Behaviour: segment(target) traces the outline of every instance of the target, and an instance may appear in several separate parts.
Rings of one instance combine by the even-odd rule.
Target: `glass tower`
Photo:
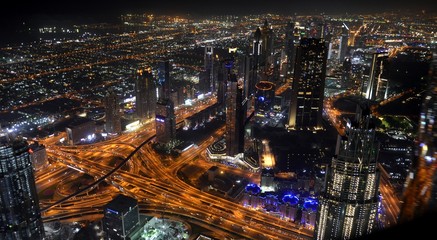
[[[44,230],[41,217],[32,164],[29,152],[29,147],[27,142],[21,138],[11,139],[5,134],[0,131],[0,224],[0,239],[5,240],[34,240],[43,239],[44,235]]]
[[[378,144],[375,138],[375,129],[368,108],[364,108],[361,112],[357,114],[355,121],[348,121],[346,136],[339,136],[337,144],[336,154],[327,172],[325,190],[321,196],[315,230],[315,239],[351,239],[371,233],[374,229],[376,224],[379,199],[379,179],[380,175],[377,169]]]

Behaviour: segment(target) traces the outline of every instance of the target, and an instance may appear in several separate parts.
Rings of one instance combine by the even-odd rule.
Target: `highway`
[[[67,221],[80,219],[81,215],[87,218],[102,216],[102,207],[116,195],[121,192],[138,200],[142,212],[166,214],[178,216],[186,221],[196,223],[200,222],[221,232],[225,232],[231,235],[251,239],[312,239],[312,233],[300,230],[294,223],[285,221],[266,213],[246,208],[239,204],[202,191],[186,183],[177,177],[177,171],[188,163],[195,161],[198,166],[208,169],[212,164],[203,157],[207,147],[217,139],[212,137],[176,157],[172,157],[169,164],[163,164],[163,158],[154,151],[150,143],[155,133],[153,121],[144,125],[136,131],[123,134],[110,141],[93,144],[76,146],[63,146],[47,145],[47,151],[52,159],[57,159],[57,164],[67,166],[91,177],[96,180],[94,185],[63,198],[49,201],[41,201],[44,221],[62,220]],[[179,121],[196,113],[215,103],[215,101],[201,101],[199,105],[188,110],[183,110],[177,120]],[[103,181],[112,186],[100,191],[96,190],[97,186]],[[216,137],[222,136],[225,128],[221,127],[212,135]],[[117,167],[113,165],[113,158],[124,158]],[[59,183],[67,182],[58,179]]]

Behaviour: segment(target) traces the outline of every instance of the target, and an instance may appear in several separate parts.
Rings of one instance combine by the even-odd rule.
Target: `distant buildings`
[[[140,218],[138,204],[137,200],[133,198],[120,194],[104,206],[104,216],[102,220],[104,233],[105,233],[105,239],[110,240],[131,240],[131,234],[135,232],[140,224]]]
[[[377,168],[377,160],[379,148],[375,136],[376,133],[374,123],[368,107],[362,107],[357,115],[355,120],[349,122],[346,132],[346,136],[338,138],[336,153],[326,174],[326,187],[319,200],[320,202],[314,237],[318,240],[329,239],[351,239],[371,233],[375,228],[377,219],[379,198],[379,180],[380,174]]]
[[[322,116],[326,71],[327,51],[325,43],[321,39],[311,38],[302,38],[299,45],[296,50],[296,62],[294,72],[294,77],[292,85],[292,95],[289,112],[289,129],[298,130],[314,130],[322,127]]]
[[[0,132],[0,187],[1,191],[0,198],[0,239],[11,240],[15,239],[32,240],[41,240],[45,238],[44,230],[40,212],[39,203],[35,182],[32,164],[30,157],[28,144],[25,140],[18,138],[11,140],[7,134]]]

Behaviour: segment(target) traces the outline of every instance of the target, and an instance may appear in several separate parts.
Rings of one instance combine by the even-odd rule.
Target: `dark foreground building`
[[[0,131],[0,223],[0,239],[5,240],[39,240],[44,238],[44,230],[41,217],[32,164],[30,157],[28,143],[24,140],[19,138],[13,139]]]

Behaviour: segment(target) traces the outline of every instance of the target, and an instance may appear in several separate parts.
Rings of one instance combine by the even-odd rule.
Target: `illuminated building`
[[[262,114],[260,115],[268,114],[271,110],[273,105],[275,94],[275,86],[272,82],[266,81],[261,81],[256,84],[255,105],[255,110],[257,114]]]
[[[315,231],[315,239],[353,239],[371,233],[374,229],[376,225],[379,200],[379,182],[380,174],[377,168],[377,162],[379,147],[375,136],[376,132],[372,116],[368,107],[362,107],[356,115],[356,120],[348,122],[345,136],[339,136],[336,149],[336,154],[327,170],[325,191],[321,195],[319,201],[320,202]]]
[[[263,40],[260,38],[262,37],[261,33],[261,29],[258,27],[255,32],[252,44],[252,54],[250,58],[246,59],[246,65],[251,68],[247,68],[250,69],[249,75],[249,79],[248,86],[249,84],[248,94],[253,94],[255,91],[255,86],[258,81],[258,74],[259,68],[261,64],[260,62],[263,57],[262,52],[263,54],[262,44],[263,46]]]
[[[385,70],[384,68],[387,63],[388,55],[386,51],[381,53],[373,53],[372,58],[366,92],[365,97],[370,100],[386,99],[388,90],[388,80],[382,77]]]
[[[427,89],[424,95],[420,116],[418,131],[418,135],[415,147],[415,152],[412,163],[403,198],[403,203],[399,218],[400,222],[408,222],[424,216],[431,215],[433,218],[437,212],[437,160],[436,162],[437,154],[436,138],[437,128],[437,123],[436,119],[437,113],[437,54],[432,55],[434,59],[431,68],[431,75],[429,76]],[[427,221],[431,219],[424,219]]]
[[[36,190],[34,174],[30,156],[28,143],[24,140],[20,138],[10,139],[8,135],[0,131],[0,187],[1,191],[0,198],[0,239],[11,240],[15,239],[32,240],[40,240],[44,239],[44,230],[40,212],[38,196]]]
[[[243,85],[242,81],[237,81],[236,74],[229,74],[229,78],[227,82],[226,103],[226,150],[227,156],[234,156],[239,153],[243,153],[244,149],[244,114],[243,108],[242,101],[243,103],[242,91]],[[228,64],[227,68],[232,68],[232,63]]]
[[[289,112],[289,128],[294,130],[303,129],[316,129],[322,127],[322,114],[324,94],[326,71],[327,51],[325,43],[321,39],[309,38],[302,38],[299,45],[296,50],[296,62],[294,72],[294,79],[292,85],[292,94]]]
[[[118,102],[118,98],[117,94],[112,90],[114,89],[110,89],[104,100],[105,107],[106,131],[109,133],[121,133],[121,115],[120,108]]]
[[[137,117],[141,120],[152,118],[154,114],[156,99],[156,87],[151,70],[150,68],[138,69],[135,81],[136,108]]]
[[[159,99],[156,105],[155,126],[156,124],[156,141],[159,143],[166,144],[170,142],[171,140],[175,138],[176,134],[176,121],[174,113],[174,106],[172,101],[167,98]]]
[[[210,92],[214,92],[215,90],[214,75],[214,68],[213,70],[214,62],[213,47],[211,46],[207,46],[205,47],[204,58],[204,72],[202,72],[200,82],[200,88],[201,92],[205,93]]]
[[[339,50],[338,55],[338,59],[339,63],[343,63],[345,59],[347,51],[348,43],[348,35],[349,29],[345,23],[343,23],[342,28],[342,32],[340,38]]]
[[[111,240],[127,240],[131,239],[130,235],[135,232],[140,223],[140,218],[138,204],[137,200],[133,198],[120,194],[104,206],[104,216],[102,220],[103,225],[103,229],[106,235],[104,239]]]

